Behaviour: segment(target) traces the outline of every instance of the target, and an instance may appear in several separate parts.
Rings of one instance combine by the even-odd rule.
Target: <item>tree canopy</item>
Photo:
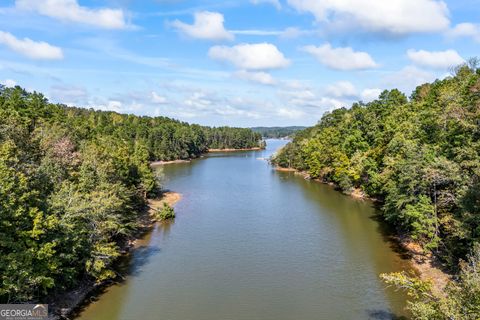
[[[397,229],[401,234],[409,237],[431,252],[453,270],[457,270],[457,276],[448,284],[443,293],[434,294],[430,283],[404,273],[383,274],[382,278],[389,284],[406,290],[410,298],[407,307],[415,319],[478,319],[480,315],[480,276],[478,267],[480,256],[480,70],[475,58],[471,62],[453,69],[453,76],[417,87],[409,98],[396,89],[383,91],[378,99],[369,103],[356,102],[350,109],[342,108],[325,114],[317,125],[296,134],[294,140],[279,152],[271,162],[282,167],[291,167],[308,173],[311,177],[336,184],[344,192],[349,193],[354,189],[360,189],[368,196],[380,200],[382,217]]]
[[[297,132],[301,130],[306,129],[306,127],[298,126],[290,126],[286,127],[254,127],[250,128],[255,132],[256,132],[260,133],[264,138],[284,138],[291,137]]]
[[[295,168],[307,172],[311,177],[334,183],[345,192],[350,192],[355,188],[360,188],[367,196],[380,199],[382,204],[382,216],[402,232],[435,253],[451,266],[456,266],[460,258],[464,258],[480,237],[480,70],[473,64],[456,67],[453,76],[417,87],[409,99],[397,89],[383,91],[377,100],[367,103],[357,102],[350,109],[342,108],[326,113],[317,125],[296,134],[293,142],[287,145],[272,161],[279,166]]]
[[[195,158],[211,148],[247,148],[259,146],[261,136],[247,129],[222,127],[212,128],[189,124],[163,117],[143,117],[50,104],[41,93],[30,93],[19,87],[8,88],[0,87],[0,303],[31,301],[56,291],[75,286],[80,279],[88,278],[99,282],[116,276],[111,264],[120,254],[122,245],[134,234],[138,225],[138,218],[148,196],[155,195],[159,186],[149,165],[149,161]]]

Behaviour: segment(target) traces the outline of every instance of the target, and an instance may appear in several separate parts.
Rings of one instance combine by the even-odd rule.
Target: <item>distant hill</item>
[[[263,138],[283,138],[290,137],[296,132],[304,129],[307,127],[299,126],[290,126],[286,127],[252,127],[251,130],[253,131],[261,134]]]

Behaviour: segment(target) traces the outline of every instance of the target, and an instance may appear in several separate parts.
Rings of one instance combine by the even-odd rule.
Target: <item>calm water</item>
[[[407,263],[399,258],[383,239],[377,222],[372,219],[374,212],[369,202],[352,199],[323,184],[305,180],[295,174],[275,171],[261,158],[265,158],[286,142],[270,139],[266,151],[216,154],[188,163],[163,166],[167,188],[182,193],[183,199],[175,206],[177,217],[174,222],[159,225],[144,239],[128,264],[128,274],[124,283],[111,287],[80,314],[79,319],[241,320],[390,319],[394,315],[401,315],[405,302],[404,295],[385,289],[378,277],[379,273],[399,270],[408,267]]]

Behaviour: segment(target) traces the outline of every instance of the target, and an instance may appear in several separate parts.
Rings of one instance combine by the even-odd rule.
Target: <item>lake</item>
[[[175,207],[177,217],[173,222],[159,224],[140,242],[140,246],[125,263],[125,281],[109,288],[79,314],[78,319],[112,320],[119,319],[209,320],[251,320],[390,319],[403,314],[406,296],[385,287],[378,274],[409,268],[409,264],[392,250],[392,244],[385,240],[381,227],[374,217],[375,211],[371,202],[355,199],[337,192],[330,186],[307,180],[291,172],[277,172],[264,160],[287,141],[267,140],[268,148],[262,151],[215,153],[189,163],[169,164],[162,167],[166,188],[182,194],[183,198]]]

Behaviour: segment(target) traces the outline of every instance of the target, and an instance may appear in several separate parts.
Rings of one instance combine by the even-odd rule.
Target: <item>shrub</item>
[[[166,203],[164,201],[163,206],[157,213],[157,219],[160,220],[166,220],[175,218],[175,213],[173,208]]]

